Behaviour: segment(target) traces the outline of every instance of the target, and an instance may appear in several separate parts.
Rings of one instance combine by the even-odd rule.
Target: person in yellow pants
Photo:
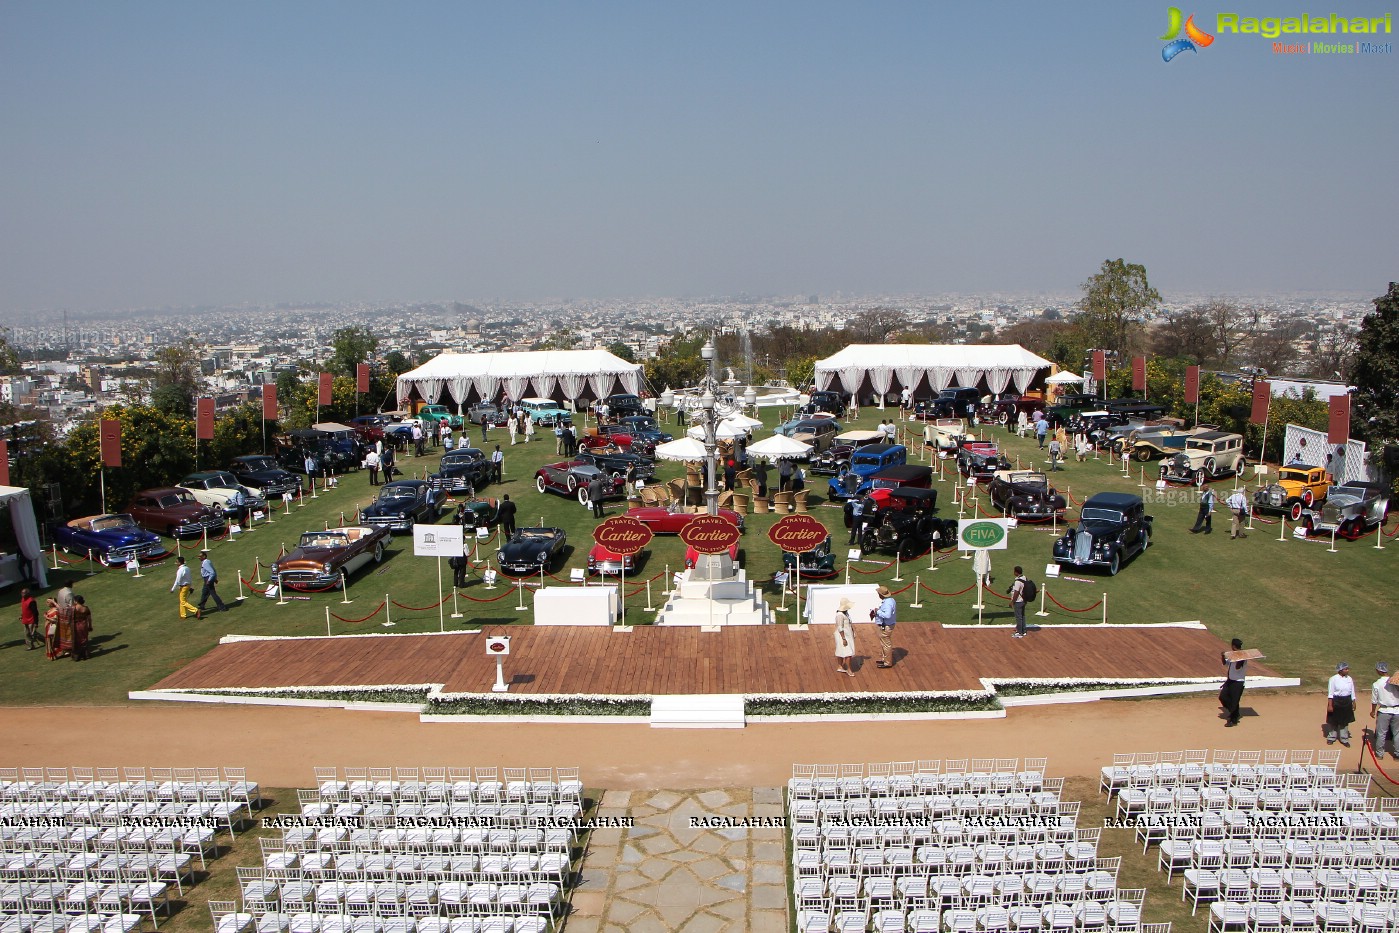
[[[177,568],[174,582],[170,591],[178,593],[178,603],[179,617],[184,620],[189,614],[193,614],[196,619],[202,618],[202,612],[188,600],[192,589],[192,574],[183,556],[177,556],[176,561]]]

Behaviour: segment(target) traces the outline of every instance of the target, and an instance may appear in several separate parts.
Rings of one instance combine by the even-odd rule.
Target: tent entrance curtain
[[[41,588],[48,585],[46,568],[43,559],[43,551],[29,490],[21,487],[0,487],[0,504],[7,508],[12,525],[18,552],[15,556],[17,574],[21,580],[28,579]]]
[[[830,357],[816,362],[814,382],[820,388],[830,387],[838,377],[845,392],[862,393],[867,382],[872,393],[883,396],[896,378],[900,388],[907,387],[917,391],[924,382],[930,394],[952,386],[954,379],[960,385],[1003,392],[1012,381],[1022,394],[1051,369],[1052,363],[1016,345],[932,345],[928,344],[856,345],[849,346]]]

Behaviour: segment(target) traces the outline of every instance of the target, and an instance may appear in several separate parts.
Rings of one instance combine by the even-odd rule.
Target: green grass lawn
[[[1373,536],[1358,542],[1339,541],[1333,555],[1325,542],[1278,541],[1278,525],[1257,525],[1247,540],[1231,541],[1221,512],[1213,536],[1188,535],[1196,511],[1194,490],[1139,490],[1137,463],[1128,479],[1105,460],[1068,464],[1052,480],[1079,502],[1096,491],[1145,492],[1156,524],[1153,547],[1113,577],[1087,572],[1070,573],[1091,582],[1049,581],[1049,592],[1070,609],[1090,606],[1107,594],[1109,622],[1202,621],[1223,638],[1238,637],[1266,652],[1268,665],[1317,686],[1343,656],[1363,671],[1392,645],[1381,583],[1393,579],[1399,539],[1376,551]],[[51,588],[69,581],[94,610],[96,654],[90,662],[50,661],[23,648],[14,587],[2,594],[12,621],[0,648],[0,704],[104,704],[124,702],[128,690],[145,688],[213,646],[222,634],[325,635],[327,609],[346,620],[368,616],[386,597],[409,608],[430,606],[440,599],[435,561],[412,556],[411,536],[398,536],[384,565],[361,572],[349,582],[349,606],[337,591],[279,605],[254,595],[237,605],[237,575],[252,578],[255,557],[266,567],[283,546],[293,547],[302,531],[353,520],[356,506],[373,498],[366,473],[345,476],[340,486],[254,530],[210,547],[222,578],[220,592],[233,610],[197,621],[177,619],[171,561],[147,569],[139,579],[114,569],[89,577],[86,563],[50,571]],[[506,483],[482,490],[487,496],[508,493],[519,502],[519,526],[541,522],[566,528],[570,543],[566,567],[553,572],[566,581],[569,568],[584,567],[594,524],[589,511],[570,498],[535,492],[532,475],[539,465],[555,459],[552,435],[543,434],[529,445],[506,446]],[[993,552],[995,588],[1004,593],[1017,562],[1043,586],[1053,535],[1025,526],[1011,535],[1008,551]],[[526,624],[532,614],[517,611],[514,591],[485,591],[476,576],[464,593],[479,599],[510,593],[495,602],[458,601],[463,619],[445,619],[449,630],[488,624]],[[331,621],[334,634],[438,631],[438,610],[410,611],[392,605],[391,628],[382,610],[363,622]],[[750,515],[741,555],[751,580],[769,581],[781,557],[764,533],[778,517]],[[916,578],[942,593],[962,590],[974,581],[970,563],[951,556],[930,573],[928,557],[900,568],[905,587]],[[976,623],[971,594],[948,598],[923,593],[923,610],[908,609],[912,591],[901,594],[901,620]],[[682,565],[684,545],[675,538],[657,537],[632,585]],[[823,506],[826,477],[811,476],[813,514],[835,531],[838,554],[846,551],[841,509]],[[1003,442],[1012,461],[1043,462],[1035,444],[994,427],[985,434]],[[890,582],[896,571],[879,560],[852,564],[851,582]],[[399,464],[411,478],[436,467],[437,454],[421,458],[403,457]],[[1005,602],[992,597],[982,620],[1003,625],[1011,617]],[[1100,610],[1074,616],[1053,608],[1045,624],[1101,620]],[[628,622],[646,623],[644,591],[628,598]],[[954,514],[950,468],[939,487],[942,515]],[[873,427],[887,412],[866,408],[851,426]],[[660,462],[658,479],[681,475],[681,464]],[[659,601],[663,578],[651,584]],[[1216,484],[1223,498],[1232,481]],[[767,596],[775,605],[780,595],[769,587]],[[793,622],[791,609],[775,618]]]

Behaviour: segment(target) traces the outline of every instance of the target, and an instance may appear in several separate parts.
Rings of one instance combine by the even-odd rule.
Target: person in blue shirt
[[[200,574],[203,581],[201,596],[196,608],[202,614],[206,603],[211,597],[219,611],[227,611],[228,607],[224,604],[216,590],[218,579],[217,572],[206,550],[200,552],[201,560]]]
[[[891,668],[893,664],[893,654],[892,633],[896,623],[897,605],[889,588],[881,584],[876,590],[882,601],[878,608],[871,611],[871,618],[877,626],[882,658],[876,665],[880,668]]]

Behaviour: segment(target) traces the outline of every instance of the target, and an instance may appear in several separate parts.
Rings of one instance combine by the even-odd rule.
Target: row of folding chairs
[[[240,866],[240,870],[262,872],[270,880],[306,880],[314,882],[358,877],[376,879],[412,878],[438,880],[552,880],[562,883],[568,879],[571,871],[571,861],[565,852],[521,852],[508,857],[493,855],[423,856],[366,851],[331,859],[318,856],[303,863],[283,866],[270,858],[261,866]]]
[[[789,796],[796,799],[831,798],[858,796],[904,796],[922,793],[954,792],[1005,793],[1033,791],[1045,787],[1047,781],[1054,781],[1062,788],[1062,779],[1045,779],[1043,770],[967,771],[912,771],[873,775],[856,773],[859,766],[814,766],[803,766],[812,769],[811,773],[793,777],[788,784]],[[850,768],[850,773],[840,773],[843,768]]]
[[[184,852],[200,858],[202,868],[207,853],[216,847],[218,833],[208,819],[196,825],[173,826],[154,829],[141,826],[121,828],[84,827],[70,831],[52,830],[9,838],[0,853],[0,864],[10,861],[64,863],[80,855],[168,849]]]
[[[287,910],[314,910],[368,914],[385,905],[407,905],[408,912],[416,914],[484,912],[495,906],[516,907],[523,904],[533,911],[556,913],[561,903],[563,888],[558,881],[521,877],[504,879],[472,878],[433,880],[422,877],[379,879],[349,877],[319,882],[289,879],[275,880],[255,871],[239,866],[240,897],[244,907],[278,905]]]
[[[1207,862],[1234,869],[1292,869],[1303,871],[1318,869],[1363,869],[1371,871],[1399,870],[1399,847],[1388,841],[1379,844],[1365,843],[1316,842],[1308,839],[1282,840],[1255,839],[1205,840],[1179,838],[1162,843],[1158,859],[1158,870],[1166,870],[1169,881],[1176,870],[1203,866]]]
[[[1171,923],[1141,923],[1139,906],[1124,903],[1116,907],[1090,904],[975,908],[905,908],[876,907],[861,899],[832,899],[797,910],[797,926],[799,933],[899,933],[1037,933],[1042,930],[1064,933],[1087,930],[1108,933],[1170,933]]]
[[[1397,839],[1390,814],[1351,812],[1320,820],[1292,814],[1282,816],[1226,810],[1223,814],[1206,814],[1198,821],[1166,821],[1144,817],[1137,821],[1136,833],[1144,852],[1153,844],[1174,841],[1223,840],[1227,843],[1242,841],[1258,846],[1282,845],[1305,856],[1307,846],[1338,845],[1349,852],[1392,846]]]
[[[573,801],[526,803],[454,801],[420,802],[416,801],[354,802],[335,802],[303,795],[316,795],[316,790],[298,790],[301,817],[306,820],[333,820],[384,825],[402,822],[417,822],[426,824],[455,822],[461,825],[529,824],[556,823],[579,820],[582,812],[580,804]]]
[[[1320,869],[1316,870],[1290,869],[1230,869],[1209,866],[1185,869],[1181,900],[1191,900],[1193,905],[1215,900],[1252,901],[1349,901],[1392,904],[1399,903],[1399,871],[1391,870],[1377,872],[1364,869]]]
[[[790,818],[796,822],[832,821],[837,822],[905,822],[957,817],[987,817],[995,819],[1018,819],[1028,823],[1030,817],[1047,814],[1057,815],[1067,811],[1078,812],[1079,801],[1060,802],[1060,791],[1043,790],[1032,792],[1014,792],[1006,794],[922,794],[899,797],[854,796],[845,798],[813,798],[791,799],[788,809]]]
[[[1130,896],[1117,887],[1116,870],[1079,875],[1071,874],[979,875],[955,877],[835,875],[830,877],[798,872],[794,884],[794,895],[799,904],[826,897],[865,897],[880,905],[927,906],[938,908],[990,906],[1042,906],[1055,902],[1074,903],[1088,901],[1110,903]]]
[[[1111,765],[1103,766],[1100,773],[1100,791],[1109,794],[1133,783],[1147,785],[1162,783],[1196,785],[1207,783],[1220,784],[1263,784],[1273,786],[1293,784],[1323,784],[1336,782],[1340,756],[1338,751],[1290,750],[1254,751],[1215,750],[1212,756],[1204,749],[1171,752],[1115,753]]]
[[[1174,786],[1124,788],[1116,796],[1116,810],[1118,819],[1128,819],[1144,813],[1198,812],[1204,810],[1262,810],[1276,813],[1291,812],[1333,813],[1343,811],[1377,809],[1376,799],[1368,796],[1368,787],[1339,785],[1334,786],[1275,789],[1249,786],[1195,788]]]
[[[248,780],[244,767],[124,767],[75,767],[42,767],[0,768],[0,800],[120,799],[199,799],[199,795],[229,793],[260,808],[262,803],[259,784]]]
[[[137,933],[144,925],[144,917],[139,914],[112,912],[108,913],[94,912],[74,914],[39,911],[27,912],[5,916],[3,929],[8,933],[106,933]]]
[[[1208,930],[1212,933],[1232,933],[1239,930],[1248,933],[1390,933],[1399,927],[1399,906],[1347,901],[1293,901],[1273,902],[1251,901],[1216,901],[1211,904]]]
[[[1046,844],[1040,846],[1007,847],[1006,851],[993,854],[978,852],[971,847],[945,847],[941,846],[830,848],[794,852],[794,867],[799,870],[805,867],[836,874],[858,871],[866,873],[945,875],[951,876],[985,874],[1040,872],[1086,873],[1112,866],[1104,864],[1110,860],[1098,857],[1096,841],[1068,845]]]
[[[352,852],[358,850],[446,855],[495,853],[508,855],[517,852],[569,852],[577,842],[574,830],[567,828],[528,828],[514,829],[503,827],[490,830],[471,829],[405,830],[390,827],[350,830],[335,828],[314,830],[307,828],[284,829],[280,838],[274,837],[265,846],[276,843],[289,852],[301,853]]]
[[[314,769],[318,791],[322,796],[338,800],[506,800],[543,802],[570,801],[581,804],[583,788],[578,767],[491,767],[454,768],[318,767]]]
[[[1052,843],[1062,846],[1078,842],[1091,842],[1096,846],[1102,831],[1099,827],[1079,829],[1073,826],[1057,826],[1014,827],[1003,832],[1002,828],[988,829],[958,821],[941,821],[937,824],[917,825],[860,826],[803,824],[793,826],[791,835],[794,849],[844,845],[864,846],[875,845],[922,847],[926,845],[969,846],[979,850],[993,847],[1030,846]]]
[[[58,815],[11,817],[8,825],[0,825],[0,851],[57,851],[83,849],[118,848],[123,840],[153,832],[193,833],[213,836],[226,831],[233,837],[245,822],[246,812],[241,804],[204,802],[196,804],[130,804],[131,812],[104,814],[91,823],[78,818],[70,819]]]
[[[233,901],[209,901],[214,933],[552,933],[555,927],[553,917],[534,913],[501,912],[477,916],[413,916],[399,912],[390,912],[380,915],[357,916],[344,913],[291,912],[267,908],[240,910]]]
[[[150,873],[158,880],[174,884],[182,894],[185,881],[193,882],[193,858],[176,848],[163,846],[117,853],[79,853],[63,861],[45,858],[27,859],[9,859],[0,864],[0,885],[14,883],[22,891],[25,885],[38,882],[59,882],[76,883],[114,875]]]
[[[0,915],[7,918],[25,914],[56,915],[87,915],[102,913],[118,915],[128,913],[149,914],[153,926],[157,926],[156,913],[170,913],[172,906],[169,884],[158,879],[150,869],[136,870],[128,865],[116,868],[96,870],[85,880],[74,882],[63,880],[25,880],[0,882]]]
[[[1021,758],[985,758],[938,759],[861,763],[825,763],[815,764],[793,763],[792,779],[827,777],[886,777],[899,775],[961,773],[1011,773],[1036,771],[1043,774],[1048,758],[1034,757]]]

